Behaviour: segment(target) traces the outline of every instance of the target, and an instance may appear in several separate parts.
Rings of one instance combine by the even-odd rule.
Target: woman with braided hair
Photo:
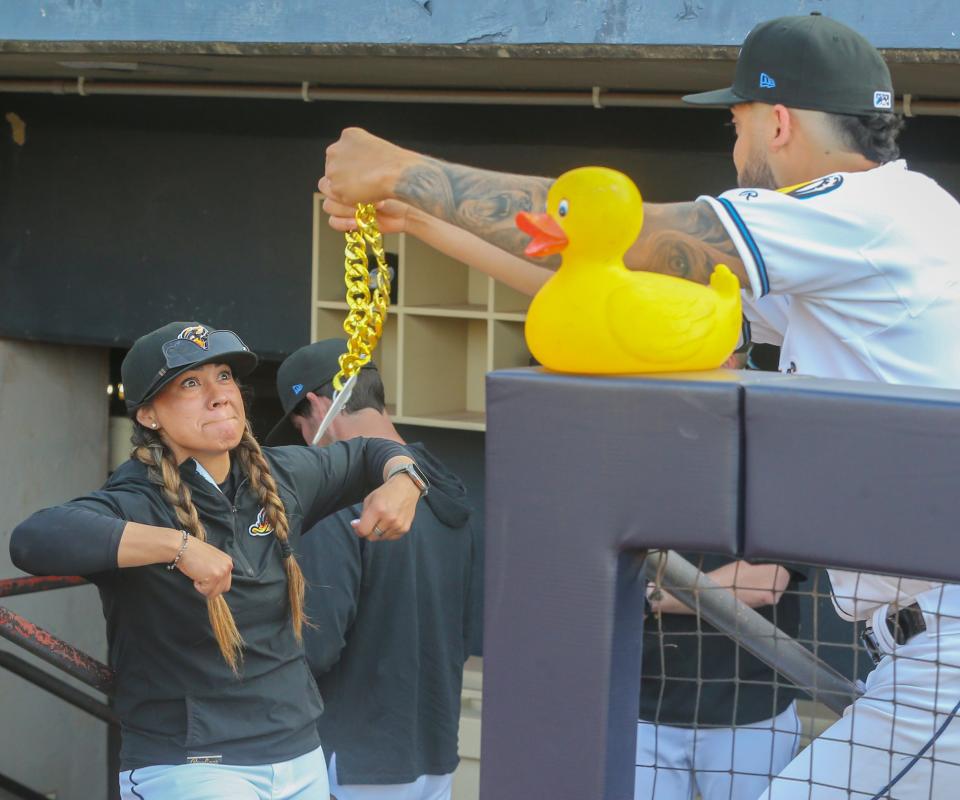
[[[286,447],[261,449],[251,433],[237,379],[252,371],[258,359],[235,334],[192,322],[173,322],[138,339],[121,366],[126,400],[134,425],[132,455],[99,491],[57,507],[39,511],[13,530],[10,553],[18,567],[35,574],[82,574],[98,585],[107,619],[110,664],[116,675],[114,708],[122,724],[120,788],[122,798],[329,800],[326,766],[315,726],[323,706],[302,650],[304,581],[289,541],[332,512],[365,498],[362,515],[353,524],[358,535],[376,540],[398,538],[408,530],[424,486],[421,473],[400,444],[378,439],[352,440],[323,448]]]

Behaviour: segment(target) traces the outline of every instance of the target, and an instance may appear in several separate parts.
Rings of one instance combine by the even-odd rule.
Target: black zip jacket
[[[222,658],[208,620],[206,601],[187,576],[162,564],[120,569],[116,567],[119,542],[126,520],[180,529],[174,511],[138,461],[123,463],[101,490],[61,506],[38,512],[14,529],[10,546],[13,562],[22,569],[35,574],[82,574],[98,584],[107,623],[110,665],[116,673],[115,710],[122,723],[121,770],[185,762],[192,756],[220,756],[222,763],[245,765],[277,763],[305,754],[320,745],[315,724],[322,711],[322,702],[290,623],[287,583],[276,536],[264,525],[259,502],[235,459],[230,472],[237,488],[233,502],[196,470],[196,462],[189,458],[180,467],[181,478],[189,487],[209,542],[231,556],[234,562],[231,590],[225,595],[245,643],[240,677],[235,676]],[[326,448],[288,447],[263,449],[287,513],[291,543],[329,513],[355,502],[381,483],[384,465],[392,456],[408,454],[401,446],[381,439],[356,439]]]
[[[349,522],[356,510],[344,511],[327,518],[297,544],[298,558],[308,582],[307,611],[316,626],[304,634],[307,657],[327,706],[318,726],[326,756],[336,753],[338,781],[343,784],[393,784],[413,782],[420,776],[453,773],[458,763],[458,734],[463,664],[468,656],[473,623],[470,591],[475,542],[470,521],[471,512],[462,482],[420,444],[407,447],[432,484],[407,537],[389,542],[362,541],[351,532]]]

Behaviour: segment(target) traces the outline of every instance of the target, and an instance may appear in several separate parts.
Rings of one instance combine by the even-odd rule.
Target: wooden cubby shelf
[[[485,430],[485,376],[487,371],[531,363],[522,331],[529,298],[437,252],[410,236],[386,235],[384,246],[395,272],[394,302],[391,306],[385,330],[374,357],[383,377],[389,413],[400,423],[470,430]],[[331,230],[321,209],[322,197],[314,195],[312,340],[344,335],[342,325],[346,312],[343,277],[344,235]]]

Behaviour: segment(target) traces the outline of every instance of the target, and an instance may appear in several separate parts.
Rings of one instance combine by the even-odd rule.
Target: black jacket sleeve
[[[385,465],[392,458],[399,455],[412,457],[404,447],[389,440],[359,437],[347,441],[337,442],[327,447],[305,447],[296,445],[288,447],[270,448],[274,468],[279,475],[284,473],[296,496],[303,518],[302,530],[307,531],[325,516],[360,501],[373,489],[381,485]]]
[[[365,543],[355,535],[349,521],[360,510],[355,507],[326,518],[318,525],[310,536],[302,537],[297,547],[298,560],[311,589],[306,593],[306,612],[313,625],[304,629],[304,647],[308,663],[314,675],[319,676],[327,672],[339,661],[350,629],[355,621],[363,576],[363,560]]]
[[[116,569],[119,544],[126,522],[122,517],[119,509],[107,492],[99,492],[85,498],[60,506],[38,511],[14,529],[10,542],[10,552],[13,563],[26,572],[38,575],[89,575]]]

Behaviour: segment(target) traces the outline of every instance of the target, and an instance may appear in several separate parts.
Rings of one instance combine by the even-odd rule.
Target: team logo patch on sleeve
[[[202,324],[185,328],[180,333],[177,338],[188,340],[205,350],[208,348],[208,340],[209,332]]]
[[[785,193],[790,196],[800,199],[806,199],[831,192],[839,188],[843,183],[843,175],[830,175],[807,183],[787,189]]]
[[[274,533],[274,528],[266,518],[265,509],[261,508],[258,514],[256,522],[250,526],[249,533],[254,536],[265,536]]]

